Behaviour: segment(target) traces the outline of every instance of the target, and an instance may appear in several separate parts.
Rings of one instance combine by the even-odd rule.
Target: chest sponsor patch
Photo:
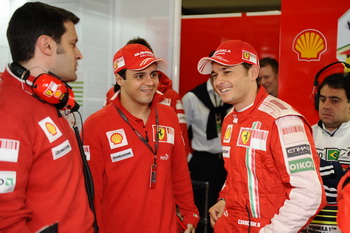
[[[224,158],[230,158],[230,151],[231,147],[227,146],[222,146],[222,154]]]
[[[53,157],[54,160],[58,159],[64,156],[72,150],[72,148],[70,144],[68,139],[59,145],[51,149]]]
[[[169,98],[165,98],[159,103],[169,106],[171,105],[171,99]]]
[[[111,160],[112,162],[116,162],[124,160],[130,158],[134,156],[133,152],[131,148],[115,153],[111,154],[110,157],[111,155]]]
[[[158,130],[158,134],[159,142],[170,143],[170,144],[174,144],[175,136],[175,132],[174,128],[166,126],[159,125]],[[152,125],[153,130],[153,134],[151,135],[155,135],[155,133],[157,129],[156,125]],[[153,136],[153,141],[155,141],[155,136]]]
[[[13,192],[16,185],[16,172],[14,171],[0,171],[0,194],[8,193]]]
[[[308,154],[310,155],[311,153],[310,145],[306,144],[301,144],[299,145],[294,146],[290,147],[287,147],[286,150],[288,158],[289,158],[301,155]]]
[[[18,160],[18,155],[20,144],[21,143],[17,140],[6,139],[0,138],[0,161],[7,162],[17,162]]]
[[[84,145],[83,147],[84,153],[86,157],[87,161],[90,161],[90,147],[88,145]]]
[[[181,124],[186,124],[187,123],[185,114],[183,113],[177,113],[177,117],[178,117],[180,125]]]
[[[305,133],[305,130],[303,125],[293,125],[295,126],[290,126],[281,128],[282,138],[285,145],[286,143],[286,145],[300,142],[307,141]]]
[[[242,127],[240,130],[239,137],[238,136],[237,146],[240,146],[259,150],[266,151],[266,145],[268,134],[270,132],[263,130],[247,128]]]
[[[48,139],[50,143],[54,141],[60,137],[62,136],[62,134],[60,130],[50,117],[47,117],[42,120],[38,122],[39,125],[44,132]]]
[[[228,143],[230,142],[233,128],[233,125],[231,124],[229,125],[228,125],[226,129],[224,134],[223,141],[224,143]]]
[[[310,158],[302,158],[304,159],[300,159],[287,162],[289,163],[289,169],[291,173],[295,173],[312,170],[315,170],[314,164],[312,159]]]
[[[106,132],[106,135],[109,142],[110,148],[113,149],[118,148],[123,146],[128,145],[128,142],[124,129],[119,129],[117,130]]]

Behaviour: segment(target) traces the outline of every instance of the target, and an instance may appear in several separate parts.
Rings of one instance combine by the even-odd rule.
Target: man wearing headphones
[[[70,89],[66,82],[76,81],[78,61],[83,57],[77,46],[78,41],[75,26],[80,20],[77,16],[66,10],[38,2],[33,2],[25,4],[16,10],[12,16],[8,25],[7,36],[13,61],[5,70],[1,76],[0,89],[0,199],[1,206],[0,215],[0,232],[59,232],[65,232],[90,233],[94,232],[93,223],[94,217],[89,205],[88,195],[85,188],[82,167],[82,159],[76,137],[71,127],[65,118],[61,116],[60,109],[75,110],[79,107],[75,102]]]
[[[316,229],[322,233],[341,233],[340,229],[338,229],[336,217],[337,213],[337,186],[339,181],[344,174],[346,169],[349,169],[350,161],[350,78],[349,73],[345,78],[343,73],[336,73],[327,76],[318,88],[315,106],[318,110],[320,119],[318,123],[312,126],[315,143],[318,155],[321,159],[321,166],[320,170],[327,199],[327,206],[319,212],[304,232],[312,232]]]
[[[121,87],[109,104],[89,117],[84,124],[85,137],[84,142],[89,153],[89,163],[94,179],[94,184],[96,189],[94,203],[95,203],[97,219],[102,233],[119,232],[138,232],[153,233],[158,232],[177,233],[177,226],[176,206],[178,206],[185,225],[185,233],[193,232],[198,220],[198,210],[194,204],[192,187],[188,169],[184,142],[176,112],[170,107],[159,102],[163,99],[163,94],[157,91],[159,80],[158,69],[164,71],[167,67],[167,62],[163,59],[156,58],[151,50],[140,44],[128,44],[119,50],[114,56],[113,65],[116,82]]]

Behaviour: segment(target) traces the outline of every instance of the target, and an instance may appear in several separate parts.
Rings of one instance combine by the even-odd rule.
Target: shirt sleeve
[[[292,188],[289,195],[277,214],[271,219],[271,223],[260,230],[260,233],[276,232],[291,233],[299,232],[303,227],[310,222],[313,216],[319,212],[325,205],[325,196],[322,186],[322,182],[319,171],[320,162],[316,150],[309,126],[298,116],[286,116],[276,120],[276,124],[272,130],[271,148],[273,156],[277,164],[283,182]],[[292,131],[296,133],[288,133]]]
[[[31,131],[24,126],[18,121],[6,113],[0,112],[0,161],[0,201],[1,205],[0,212],[0,229],[6,232],[18,232],[25,233],[30,231],[26,223],[31,217],[30,210],[25,206],[27,184],[33,158],[32,147],[29,141],[30,137],[27,133]]]
[[[199,213],[194,203],[193,193],[191,179],[189,173],[184,146],[180,134],[180,128],[178,125],[175,129],[175,136],[174,153],[173,151],[174,158],[172,162],[172,175],[175,201],[179,208],[180,212],[184,219],[185,224],[191,223],[195,226],[197,226],[199,219]]]

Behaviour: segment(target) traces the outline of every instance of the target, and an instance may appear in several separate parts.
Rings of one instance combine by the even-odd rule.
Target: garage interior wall
[[[42,0],[42,2],[67,9],[73,12],[80,18],[80,22],[76,26],[79,41],[77,45],[83,55],[83,59],[79,62],[77,82],[71,83],[74,92],[76,101],[81,105],[80,112],[84,120],[91,114],[101,108],[104,104],[106,91],[115,83],[112,66],[112,61],[114,53],[127,43],[127,41],[136,37],[141,37],[146,39],[152,47],[157,57],[165,58],[169,63],[168,75],[172,77],[174,82],[174,90],[178,89],[178,83],[177,79],[178,73],[180,37],[181,5],[181,0],[149,0],[145,1],[135,0],[58,0]],[[29,1],[19,0],[0,0],[0,73],[4,70],[5,66],[12,61],[6,36],[6,31],[9,19],[14,11],[20,6]]]

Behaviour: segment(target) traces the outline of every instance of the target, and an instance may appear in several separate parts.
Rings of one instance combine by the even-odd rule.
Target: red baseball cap
[[[227,66],[232,66],[240,64],[244,62],[254,65],[259,65],[259,61],[257,53],[255,49],[249,44],[240,40],[229,40],[222,43],[216,50],[212,57],[203,57],[199,62],[197,68],[200,74],[210,74],[212,71],[212,63],[215,62]]]
[[[128,44],[115,53],[113,60],[113,64],[114,74],[118,72],[123,69],[137,70],[141,70],[147,67],[156,61],[158,69],[164,71],[168,68],[168,64],[166,60],[161,58],[155,58],[153,52],[146,47],[140,44]]]

